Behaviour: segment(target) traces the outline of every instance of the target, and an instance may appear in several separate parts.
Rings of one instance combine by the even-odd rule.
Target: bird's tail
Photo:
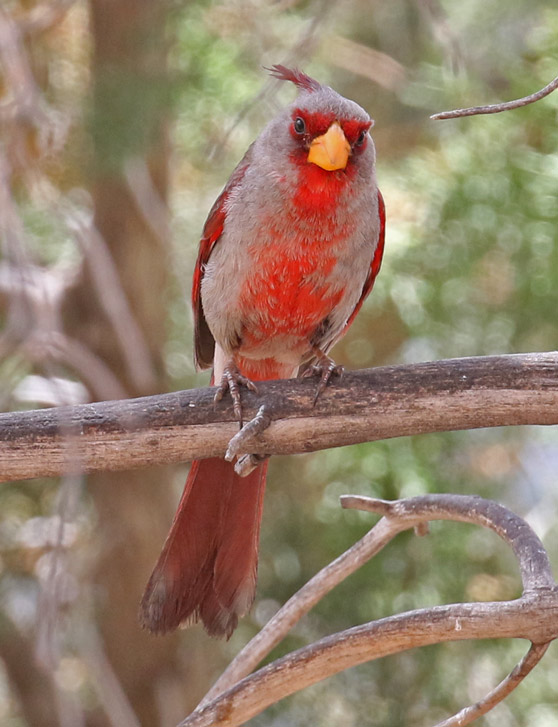
[[[254,599],[256,582],[260,530],[267,466],[266,461],[246,477],[241,477],[235,473],[233,464],[217,458],[193,461],[171,529],[146,588],[140,607],[140,619],[143,626],[156,633],[163,633],[201,620],[209,635],[230,637],[240,618],[248,611]]]

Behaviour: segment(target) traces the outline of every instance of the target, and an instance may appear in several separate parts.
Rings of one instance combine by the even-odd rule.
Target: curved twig
[[[553,588],[555,584],[549,559],[542,543],[538,537],[524,520],[500,504],[477,496],[454,495],[425,495],[393,502],[368,497],[352,495],[340,497],[343,508],[363,510],[381,514],[386,518],[410,523],[405,529],[413,527],[420,522],[438,520],[447,520],[465,522],[480,525],[496,532],[512,549],[519,565],[524,593],[541,588]]]
[[[381,513],[383,517],[364,538],[326,567],[293,596],[236,658],[190,717],[180,724],[186,727],[220,724],[218,714],[227,714],[227,726],[239,725],[276,701],[345,668],[414,647],[444,641],[477,638],[522,637],[542,645],[558,635],[558,625],[546,623],[551,612],[558,614],[558,594],[547,555],[538,537],[523,520],[499,504],[477,497],[450,495],[429,495],[393,502],[355,496],[343,496],[341,505]],[[397,533],[433,519],[453,520],[476,523],[492,529],[510,545],[519,562],[524,592],[517,601],[487,604],[460,604],[410,612],[360,626],[324,639],[289,655],[247,677],[250,672],[318,600],[387,544]],[[545,651],[536,649],[494,690],[481,702],[468,709],[471,714],[499,701],[520,682]]]
[[[504,680],[481,700],[470,706],[465,708],[451,717],[439,723],[434,727],[464,727],[492,709],[513,691],[531,671],[545,654],[551,642],[542,644],[532,644],[529,650],[520,662]]]
[[[465,108],[448,111],[440,112],[430,116],[430,120],[441,120],[468,116],[497,113],[522,107],[535,102],[545,97],[558,88],[558,76],[543,88],[536,92],[527,96],[512,101],[488,105]]]
[[[357,665],[414,648],[449,641],[495,638],[524,638],[535,641],[545,642],[558,637],[558,594],[553,591],[524,597],[515,601],[491,603],[457,604],[413,611],[372,622],[335,634],[289,654],[247,677],[180,723],[180,727],[217,727],[221,725],[237,727],[280,700],[328,677]]]

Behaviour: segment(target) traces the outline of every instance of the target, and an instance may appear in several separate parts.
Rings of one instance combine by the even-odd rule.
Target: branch
[[[558,88],[558,76],[554,80],[538,91],[525,97],[507,102],[489,105],[466,108],[449,111],[440,112],[430,116],[431,120],[441,120],[468,116],[497,113],[522,107],[535,102],[545,97]]]
[[[549,647],[549,643],[542,644],[532,644],[528,652],[518,665],[512,671],[496,688],[475,704],[465,708],[448,719],[439,723],[434,727],[463,727],[491,710],[515,689],[538,663]]]
[[[431,432],[526,424],[558,424],[558,353],[536,353],[446,360],[401,366],[389,366],[349,373],[328,387],[314,407],[315,382],[310,380],[284,380],[258,383],[258,395],[243,390],[245,418],[254,418],[263,400],[273,420],[270,427],[247,445],[253,454],[293,454],[364,442]],[[80,472],[131,469],[223,455],[238,427],[230,402],[213,405],[213,389],[206,388],[149,397],[32,411],[0,414],[0,481],[60,475],[68,471],[68,434],[73,432],[72,463]]]
[[[298,591],[272,618],[232,662],[201,702],[200,708],[251,672],[289,632],[298,621],[331,590],[379,552],[399,533],[433,520],[444,519],[481,524],[492,529],[511,546],[520,564],[524,591],[550,587],[554,584],[548,558],[540,541],[525,522],[501,506],[478,497],[451,495],[424,496],[393,502],[358,496],[342,496],[341,506],[348,509],[359,509],[382,514],[383,518],[361,539],[334,561],[326,566]]]
[[[342,498],[342,505],[379,512],[385,515],[364,538],[318,574],[296,594],[285,605],[234,661],[193,714],[181,723],[181,727],[237,726],[244,723],[273,703],[329,676],[356,665],[418,646],[457,640],[493,638],[526,638],[536,645],[509,676],[484,699],[443,723],[445,727],[467,724],[490,709],[518,685],[545,652],[547,643],[558,636],[558,589],[552,577],[548,557],[539,539],[523,520],[498,504],[478,497],[450,495],[432,495],[391,502],[353,496]],[[434,519],[467,521],[493,529],[511,546],[518,560],[523,582],[523,597],[511,602],[457,604],[407,612],[355,627],[331,636],[289,654],[249,676],[245,676],[316,602],[400,532]]]

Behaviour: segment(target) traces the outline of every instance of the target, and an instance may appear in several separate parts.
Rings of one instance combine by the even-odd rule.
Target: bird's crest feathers
[[[274,78],[284,81],[289,81],[295,84],[300,89],[310,92],[319,91],[323,86],[317,81],[298,69],[291,69],[281,65],[273,65],[272,67],[267,69]]]

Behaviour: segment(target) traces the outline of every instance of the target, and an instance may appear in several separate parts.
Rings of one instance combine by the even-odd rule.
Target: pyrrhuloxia
[[[276,78],[293,82],[299,90],[295,102],[271,121],[249,148],[209,213],[203,232],[193,280],[192,298],[195,320],[195,358],[199,368],[213,367],[213,381],[220,383],[218,398],[229,388],[240,416],[238,384],[252,386],[252,381],[295,376],[302,364],[315,363],[322,374],[318,392],[337,368],[326,354],[347,330],[370,291],[381,264],[384,242],[384,204],[375,179],[375,150],[369,131],[373,121],[360,106],[297,70],[275,65],[270,71]],[[209,634],[229,637],[254,600],[260,526],[267,465],[266,461],[244,478],[236,474],[232,463],[215,458],[193,462],[169,535],[148,584],[141,605],[141,623],[158,634],[200,620]]]

